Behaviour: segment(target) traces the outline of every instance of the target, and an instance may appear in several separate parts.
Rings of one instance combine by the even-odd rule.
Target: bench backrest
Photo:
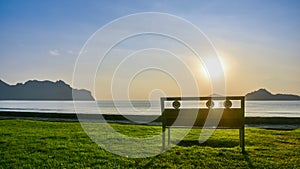
[[[226,97],[167,97],[161,98],[162,120],[163,126],[168,127],[200,127],[223,128],[240,128],[244,127],[244,119],[245,105],[243,96],[228,96]]]

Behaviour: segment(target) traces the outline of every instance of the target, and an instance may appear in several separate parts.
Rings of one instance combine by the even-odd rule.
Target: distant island
[[[0,100],[73,100],[73,93],[76,97],[76,100],[95,100],[92,95],[90,91],[83,89],[74,89],[63,81],[61,80],[54,82],[46,80],[45,81],[31,80],[24,83],[18,83],[15,85],[10,85],[1,80],[0,81]],[[273,94],[265,89],[259,89],[259,90],[248,93],[245,96],[246,100],[300,100],[300,96],[291,94]],[[213,96],[220,96],[214,94]]]
[[[55,82],[49,81],[48,80],[44,81],[30,80],[24,83],[19,83],[15,85],[10,85],[1,80],[0,81],[0,100],[73,100],[72,93],[76,96],[76,100],[94,100],[93,96],[92,96],[90,91],[83,89],[74,89],[63,81],[61,80]]]
[[[246,94],[246,100],[300,100],[300,96],[296,95],[288,94],[273,94],[265,89],[259,89],[259,90]]]

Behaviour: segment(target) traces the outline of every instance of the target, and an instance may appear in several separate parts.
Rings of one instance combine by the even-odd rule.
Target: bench
[[[244,143],[244,135],[245,107],[244,96],[227,96],[225,97],[165,97],[161,98],[162,126],[162,150],[165,150],[165,134],[167,128],[168,130],[168,145],[170,145],[170,128],[182,127],[187,128],[205,128],[228,129],[239,129],[239,137],[240,145],[243,154],[245,152]]]

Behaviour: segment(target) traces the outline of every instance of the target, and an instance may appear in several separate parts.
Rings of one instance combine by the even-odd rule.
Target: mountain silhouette
[[[75,97],[76,95],[76,100],[94,100],[93,96],[92,96],[90,91],[83,89],[74,89],[67,84],[64,81],[60,80],[55,82],[47,81],[49,80],[44,81],[30,80],[24,83],[25,84],[19,83],[15,85],[10,85],[1,80],[0,81],[0,100],[73,100],[72,94],[72,92]]]
[[[10,85],[1,80],[0,81],[0,100],[73,100],[73,95],[76,100],[94,100],[94,99],[90,91],[83,89],[74,89],[63,81],[61,80],[54,82],[46,80],[45,81],[31,80],[24,83],[18,83],[15,85]],[[251,92],[245,95],[246,100],[300,100],[300,96],[296,95],[288,94],[273,94],[265,89],[259,89],[259,90]],[[215,94],[212,96],[220,96]]]
[[[259,89],[259,90],[246,94],[246,100],[300,100],[300,96],[289,94],[273,94],[265,89]]]

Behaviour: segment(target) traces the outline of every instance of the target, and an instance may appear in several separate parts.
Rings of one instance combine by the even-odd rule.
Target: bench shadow
[[[225,147],[229,148],[239,146],[239,141],[227,140],[222,140],[218,139],[218,140],[211,139],[206,141],[205,142],[200,144],[198,140],[184,140],[180,141],[177,145],[185,147],[194,146],[202,146],[217,147],[215,148],[220,147]]]
[[[246,160],[247,163],[249,168],[255,168],[251,160],[247,151],[243,154],[245,160]]]
[[[239,146],[239,141],[233,140],[218,140],[210,139],[205,142],[200,144],[198,140],[183,140],[177,144],[177,145],[185,147],[196,146],[207,146],[215,148],[221,147],[230,148],[234,147]],[[249,168],[255,168],[255,167],[252,162],[251,158],[247,151],[247,149],[242,155]],[[174,142],[172,141],[173,144],[175,144],[175,140]]]

